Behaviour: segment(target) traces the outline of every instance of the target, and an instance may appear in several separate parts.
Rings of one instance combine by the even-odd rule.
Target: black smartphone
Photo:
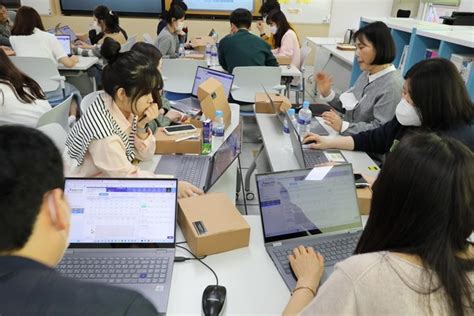
[[[362,188],[369,187],[369,184],[361,174],[356,173],[354,176],[355,184],[356,188]]]

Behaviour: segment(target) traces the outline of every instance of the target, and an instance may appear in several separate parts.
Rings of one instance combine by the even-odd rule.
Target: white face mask
[[[279,28],[275,25],[271,25],[273,26],[270,26],[270,32],[274,35],[277,33],[278,29]]]
[[[395,113],[397,119],[401,125],[406,126],[415,126],[419,127],[422,123],[419,115],[416,110],[414,106],[407,102],[406,99],[402,98],[398,105],[397,105]]]
[[[178,21],[176,28],[177,31],[182,31],[184,28],[185,27],[184,22],[182,22]]]
[[[267,18],[267,16],[263,16],[263,18],[262,19],[264,24],[266,24]]]
[[[90,28],[91,30],[95,30],[97,32],[95,33],[100,33],[101,31],[101,29],[96,20],[95,20],[91,23]]]

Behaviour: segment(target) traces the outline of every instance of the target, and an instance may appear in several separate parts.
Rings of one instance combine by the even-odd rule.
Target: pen
[[[179,142],[191,139],[195,139],[198,138],[198,135],[191,135],[181,138],[175,140],[175,142]]]

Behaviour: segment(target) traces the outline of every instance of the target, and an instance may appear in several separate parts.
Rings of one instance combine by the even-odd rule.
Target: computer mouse
[[[222,309],[226,299],[226,289],[224,286],[216,285],[210,285],[206,287],[203,293],[202,300],[202,306],[203,312],[205,316],[218,316]]]

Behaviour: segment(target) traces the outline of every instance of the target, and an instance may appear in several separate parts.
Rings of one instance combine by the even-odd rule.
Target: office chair
[[[207,67],[205,60],[179,59],[174,59],[164,58],[162,68],[162,74],[164,82],[164,91],[181,94],[191,94],[195,76],[196,72],[198,66]]]
[[[50,110],[42,115],[39,119],[37,125],[39,127],[49,124],[54,123],[59,124],[63,128],[65,132],[69,131],[69,124],[68,120],[69,116],[69,112],[73,96],[74,95],[70,95],[69,97],[60,104]]]
[[[44,134],[50,138],[62,154],[64,150],[67,136],[66,132],[60,124],[56,123],[51,123],[49,124],[48,124],[37,127],[37,129],[44,133]]]
[[[234,80],[233,88],[231,94],[233,99],[238,102],[253,103],[255,102],[255,94],[264,92],[263,86],[269,93],[280,92],[286,87],[280,84],[281,78],[281,71],[280,67],[254,66],[247,66],[245,67],[237,67],[233,68]]]
[[[83,114],[86,112],[88,107],[95,101],[99,94],[104,93],[103,89],[98,91],[95,91],[90,93],[83,97],[83,98],[80,105],[80,109]]]
[[[137,35],[132,35],[134,36],[129,37],[126,43],[122,45],[121,46],[120,52],[122,53],[130,51],[130,50],[137,41]]]

